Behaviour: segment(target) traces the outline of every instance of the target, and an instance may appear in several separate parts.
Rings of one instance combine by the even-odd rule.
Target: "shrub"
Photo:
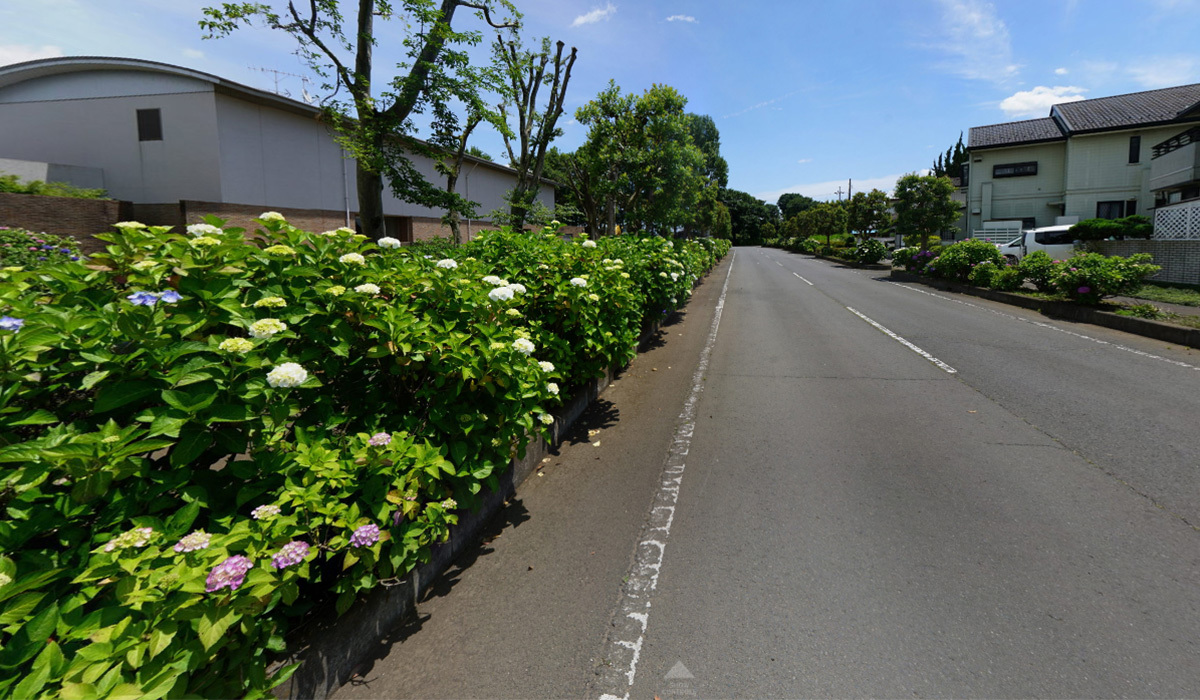
[[[1095,253],[1082,253],[1056,264],[1052,279],[1055,289],[1072,300],[1086,304],[1098,304],[1103,297],[1128,294],[1137,290],[1145,279],[1162,268],[1149,263],[1153,257],[1146,253],[1132,255],[1127,258],[1118,256],[1106,256]]]
[[[974,268],[987,262],[995,269],[1004,264],[1003,256],[994,244],[980,239],[968,239],[953,244],[942,250],[936,262],[936,274],[941,277],[963,281],[968,280]]]
[[[993,262],[985,260],[972,267],[968,275],[967,280],[970,284],[980,287],[991,287],[993,280],[1001,270],[1002,268]]]
[[[1113,220],[1095,218],[1083,220],[1070,227],[1069,233],[1075,235],[1078,240],[1087,241],[1104,240],[1110,238],[1150,238],[1153,231],[1153,224],[1147,216],[1135,215]]]
[[[873,264],[878,262],[886,256],[887,252],[886,245],[880,241],[873,239],[867,239],[854,250],[853,256],[856,261],[863,264]]]
[[[27,269],[34,269],[71,260],[79,260],[81,255],[77,241],[70,237],[29,231],[21,228],[0,227],[0,267],[20,266]]]
[[[1025,280],[1018,267],[1014,266],[1004,266],[997,269],[990,279],[988,286],[993,289],[1001,291],[1016,291],[1022,288]]]
[[[1039,292],[1049,293],[1055,290],[1053,279],[1055,263],[1045,251],[1035,251],[1023,257],[1018,266],[1018,269],[1023,278],[1031,282]]]
[[[105,189],[93,189],[77,187],[66,183],[56,182],[45,182],[38,180],[34,180],[22,183],[16,175],[0,175],[0,192],[89,199],[108,199]]]
[[[893,265],[898,265],[903,267],[907,270],[916,273],[922,273],[938,256],[938,251],[929,250],[923,251],[915,247],[906,247],[897,249],[893,253]]]
[[[0,275],[0,478],[6,517],[0,524],[0,601],[4,603],[1,696],[261,696],[293,670],[266,675],[292,621],[326,600],[344,612],[361,593],[426,561],[464,508],[471,507],[545,421],[563,383],[585,377],[603,363],[626,357],[644,313],[668,294],[684,299],[701,267],[726,252],[729,243],[678,243],[649,238],[614,241],[627,257],[620,265],[595,249],[547,235],[494,231],[440,261],[399,247],[380,247],[345,229],[313,236],[268,211],[254,240],[214,219],[189,227],[189,235],[124,222],[89,267],[73,262]],[[485,256],[521,272],[502,285]],[[656,281],[643,289],[627,267]]]

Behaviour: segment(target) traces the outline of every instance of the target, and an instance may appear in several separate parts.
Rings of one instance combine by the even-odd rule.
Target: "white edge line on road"
[[[615,615],[605,639],[601,660],[605,665],[598,670],[596,684],[600,700],[628,700],[645,636],[652,596],[656,588],[664,557],[692,438],[695,431],[696,407],[717,335],[736,253],[734,252],[716,307],[712,324],[693,376],[691,389],[683,407],[650,510],[640,532],[632,564],[623,582]]]
[[[856,310],[850,307],[846,307],[849,311],[895,340],[905,346],[922,356],[946,372],[952,374],[958,373],[957,370],[890,330]]]
[[[814,286],[812,282],[794,272],[792,274],[807,284],[811,286]]]
[[[1062,333],[1099,344],[1108,346],[1150,359],[1158,360],[1174,365],[1194,370],[1200,370],[1200,367],[1125,346],[1071,331],[1046,323],[1003,312],[978,305],[962,300],[934,293],[905,284],[897,282],[892,282],[899,287],[944,300],[953,302],[973,308],[987,311],[991,313]]]

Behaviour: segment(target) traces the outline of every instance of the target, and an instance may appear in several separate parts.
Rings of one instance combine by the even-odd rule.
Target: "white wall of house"
[[[1036,227],[1052,225],[1061,213],[1060,206],[1063,202],[1066,165],[1066,149],[1064,141],[972,151],[968,182],[968,227],[971,231],[983,229],[986,221],[1034,219]],[[995,167],[1019,163],[1037,163],[1037,174],[1002,177],[994,177]]]
[[[1077,216],[1081,219],[1096,218],[1098,202],[1131,201],[1136,214],[1149,215],[1154,203],[1150,185],[1151,151],[1153,145],[1171,137],[1180,130],[1175,126],[1090,134],[1074,135],[1067,141],[1067,157],[1069,165],[1066,184],[1066,214]],[[1130,163],[1130,139],[1133,135],[1140,137],[1138,162]]]
[[[334,211],[357,210],[354,163],[347,160],[328,129],[307,106],[253,90],[222,85],[186,69],[150,66],[125,69],[80,70],[40,75],[0,88],[0,158],[67,164],[102,170],[109,196],[138,203],[170,203],[186,200]],[[458,193],[480,203],[479,215],[504,207],[503,196],[515,183],[514,172],[500,166],[468,160],[458,181]],[[162,140],[139,141],[136,113],[140,108],[161,110]],[[384,213],[393,216],[441,217],[441,212],[397,200],[385,186]],[[418,169],[434,185],[446,182],[429,158],[413,157]],[[538,198],[550,208],[554,203],[553,187],[543,187]]]
[[[0,89],[0,157],[59,163],[103,169],[110,197],[138,202],[167,202],[182,199],[177,193],[188,192],[187,198],[217,201],[219,196],[216,120],[211,83],[184,77],[137,71],[116,70],[47,76]],[[163,136],[162,141],[138,141],[136,109],[161,109]]]

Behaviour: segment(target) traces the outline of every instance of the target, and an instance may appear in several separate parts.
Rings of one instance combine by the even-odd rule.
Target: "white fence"
[[[1200,240],[1200,201],[1192,201],[1184,203],[1156,208],[1155,213],[1153,238],[1163,240]]]
[[[1008,243],[1021,235],[1021,229],[984,229],[982,230],[974,230],[972,233],[972,238],[983,240],[996,244]]]

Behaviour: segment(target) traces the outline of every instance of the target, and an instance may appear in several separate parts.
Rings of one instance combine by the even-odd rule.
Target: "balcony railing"
[[[1194,142],[1200,141],[1200,127],[1195,127],[1153,146],[1152,152],[1152,159],[1158,158],[1170,152]]]
[[[1193,200],[1167,206],[1161,206],[1155,209],[1153,238],[1164,240],[1200,240],[1200,200]]]

